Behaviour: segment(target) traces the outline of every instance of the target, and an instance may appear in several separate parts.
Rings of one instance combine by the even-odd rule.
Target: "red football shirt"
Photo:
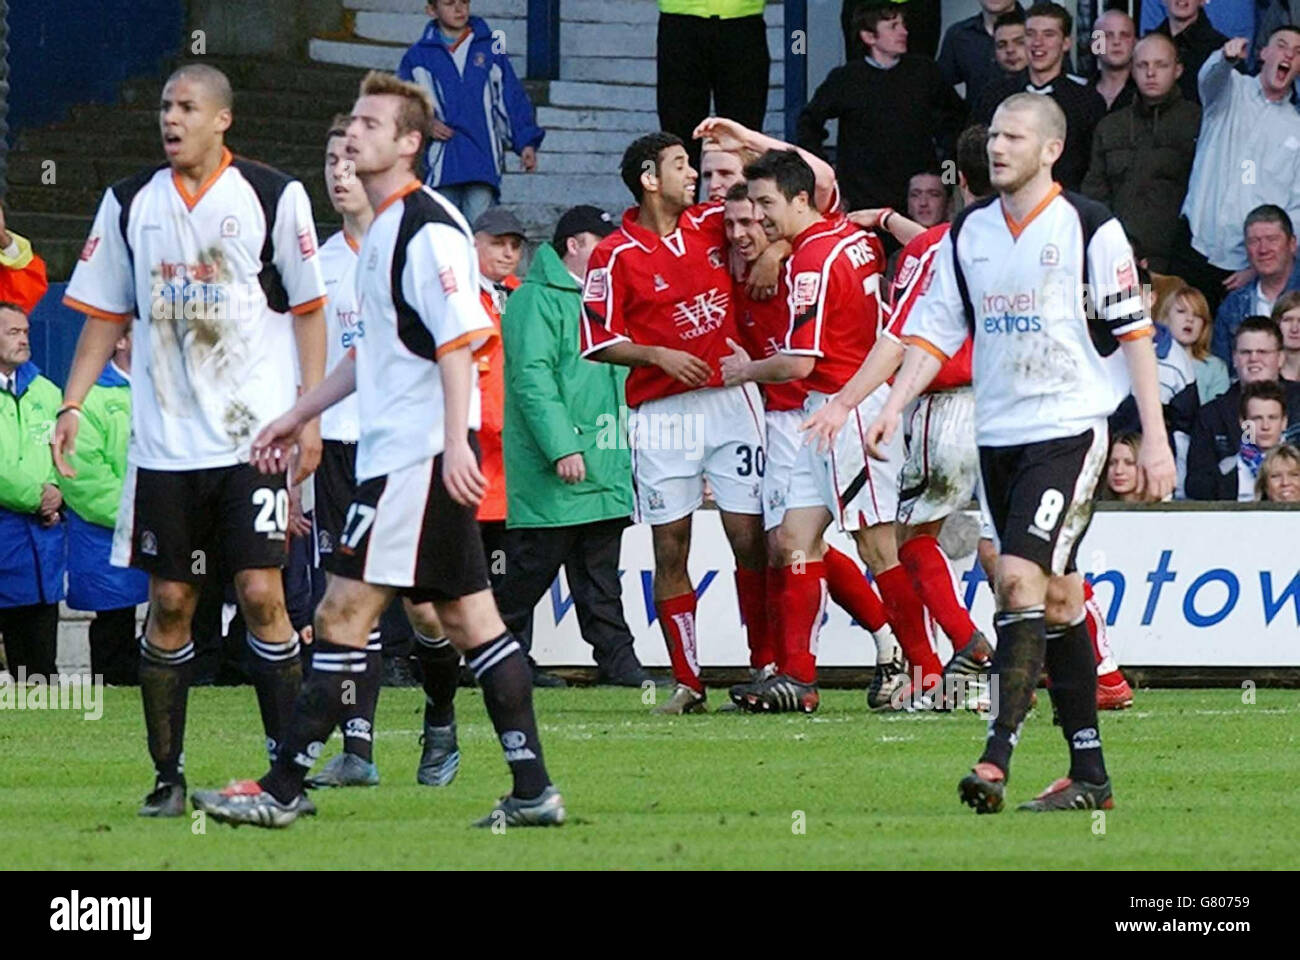
[[[884,333],[900,343],[905,341],[904,327],[913,307],[929,286],[939,244],[950,228],[951,223],[941,223],[916,236],[904,246],[899,258],[897,272],[892,289],[891,315]],[[972,384],[971,365],[974,339],[968,336],[962,347],[946,361],[925,392],[931,392],[968,386]]]
[[[624,212],[621,226],[603,240],[592,253],[583,287],[583,315],[580,327],[581,352],[583,357],[622,340],[685,351],[709,363],[713,373],[705,387],[722,387],[720,360],[731,352],[725,340],[737,336],[731,299],[732,282],[727,266],[722,202],[691,206],[680,215],[677,229],[663,238],[636,223],[638,208],[633,207]],[[633,367],[626,382],[627,403],[630,407],[692,389],[653,366]]]
[[[740,342],[753,359],[763,359],[779,352],[782,348],[789,325],[788,287],[782,275],[775,295],[766,300],[754,300],[749,297],[743,281],[736,281],[733,286],[734,307]],[[783,383],[762,383],[765,411],[779,411],[801,408],[807,393],[803,381],[791,381]]]
[[[785,281],[788,288],[787,331],[783,353],[816,357],[813,371],[802,383],[807,390],[834,394],[856,373],[875,341],[884,314],[880,294],[886,257],[879,239],[843,217],[835,220],[822,219],[802,232],[793,242],[793,251],[786,264]]]

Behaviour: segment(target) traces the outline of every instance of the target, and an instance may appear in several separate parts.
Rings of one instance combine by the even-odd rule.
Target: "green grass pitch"
[[[509,779],[477,691],[461,690],[457,700],[463,758],[459,778],[447,789],[419,787],[414,778],[423,695],[416,689],[385,689],[380,701],[376,754],[382,786],[317,793],[320,815],[281,831],[136,817],[136,806],[151,784],[138,690],[108,689],[101,720],[59,711],[0,712],[0,844],[8,868],[316,868],[597,868],[608,869],[753,868],[1290,868],[1300,861],[1300,834],[1281,825],[1293,822],[1300,750],[1300,690],[1259,690],[1249,705],[1240,690],[1139,691],[1134,710],[1103,715],[1102,730],[1118,806],[1101,821],[1090,813],[978,816],[958,803],[955,785],[979,753],[985,722],[975,715],[870,715],[862,691],[827,690],[814,717],[717,715],[665,718],[648,715],[637,690],[579,689],[538,691],[536,699],[548,767],[566,797],[570,823],[560,829],[473,830],[469,826],[506,788]],[[190,788],[220,785],[230,778],[261,775],[265,762],[253,690],[199,688],[191,695],[186,756]],[[1028,798],[1065,771],[1064,743],[1043,698],[1025,726],[1008,793],[1009,807]],[[324,755],[339,749],[337,734]]]

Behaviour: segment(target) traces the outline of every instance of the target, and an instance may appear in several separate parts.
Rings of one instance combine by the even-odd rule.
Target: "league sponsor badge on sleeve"
[[[81,251],[79,259],[82,261],[89,261],[93,256],[100,242],[101,238],[97,235],[91,235],[86,241]]]
[[[607,296],[607,268],[597,268],[588,272],[584,281],[583,300],[590,302],[602,302]]]
[[[795,275],[792,286],[792,296],[795,306],[808,306],[816,303],[820,287],[820,273],[809,271]]]
[[[438,274],[443,293],[449,296],[456,293],[459,290],[454,270],[451,266],[445,266],[440,269]]]
[[[304,228],[297,233],[299,250],[303,260],[307,260],[314,256],[316,252],[315,242],[313,236],[313,231],[309,228]]]
[[[1135,265],[1131,257],[1127,257],[1116,265],[1116,281],[1117,287],[1121,290],[1127,290],[1137,285],[1137,277]]]

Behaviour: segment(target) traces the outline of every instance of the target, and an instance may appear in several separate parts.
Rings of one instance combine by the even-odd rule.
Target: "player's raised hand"
[[[865,441],[869,455],[874,459],[882,461],[888,460],[888,454],[885,448],[898,430],[901,420],[900,415],[886,408],[871,424],[868,428],[865,435]]]
[[[477,459],[467,441],[462,441],[448,446],[442,454],[442,468],[444,485],[452,499],[463,506],[472,507],[479,504],[487,490],[487,481],[480,469]]]
[[[56,419],[51,442],[53,462],[60,475],[67,478],[75,478],[76,472],[67,461],[75,454],[75,441],[79,429],[80,415],[76,410],[67,410]]]
[[[1166,443],[1144,443],[1139,454],[1137,476],[1137,492],[1149,501],[1158,502],[1168,499],[1172,495],[1176,481],[1176,470],[1173,455]]]
[[[1249,46],[1249,40],[1245,37],[1235,37],[1230,39],[1223,45],[1222,49],[1225,59],[1232,61],[1236,61],[1242,59],[1247,53]]]
[[[727,343],[732,349],[732,353],[722,358],[720,363],[724,384],[730,386],[746,382],[749,378],[747,374],[747,367],[751,362],[751,358],[745,348],[728,336]]]
[[[685,351],[663,348],[657,356],[656,365],[672,378],[693,388],[705,386],[713,373],[707,362]]]
[[[707,139],[713,141],[720,150],[736,152],[742,148],[749,133],[749,129],[736,121],[721,117],[709,117],[699,123],[691,135],[694,140]]]
[[[262,428],[250,447],[250,462],[260,473],[273,474],[285,472],[288,466],[291,455],[303,426],[293,409]]]
[[[864,229],[873,230],[881,227],[881,220],[890,208],[866,208],[859,210],[851,211],[845,215],[847,219]]]
[[[801,424],[800,429],[806,433],[805,443],[816,443],[818,452],[824,454],[831,449],[835,438],[846,421],[850,410],[847,406],[840,402],[837,395]]]

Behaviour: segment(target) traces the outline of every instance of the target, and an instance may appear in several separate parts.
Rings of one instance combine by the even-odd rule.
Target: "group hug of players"
[[[990,672],[1001,687],[984,756],[961,785],[961,798],[982,813],[1000,810],[1012,749],[1045,662],[1071,757],[1070,772],[1027,806],[1045,811],[1111,804],[1096,726],[1098,661],[1111,674],[1100,619],[1090,629],[1074,560],[1106,446],[1104,420],[1117,401],[1104,358],[1122,341],[1144,425],[1159,414],[1148,322],[1130,294],[1132,257],[1113,217],[1051,183],[1050,168],[1063,143],[1064,119],[1046,97],[1007,100],[988,129],[968,132],[960,149],[966,247],[1001,229],[1011,246],[996,266],[1015,264],[1023,233],[1049,231],[1055,266],[1118,282],[1095,319],[1063,300],[1049,319],[1087,359],[1060,383],[985,381],[985,390],[1019,401],[1046,390],[1074,411],[1029,430],[985,446],[986,422],[1005,432],[1006,403],[982,398],[981,363],[1003,362],[1006,345],[985,347],[969,306],[998,284],[963,262],[945,225],[924,232],[891,210],[842,213],[832,170],[817,158],[721,118],[701,123],[709,201],[696,204],[698,176],[680,139],[658,132],[631,143],[621,173],[636,202],[592,254],[582,289],[581,354],[627,367],[636,516],[653,527],[656,603],[677,685],[661,714],[704,710],[688,559],[691,517],[710,490],[736,558],[736,581],[751,653],[752,681],[731,689],[731,708],[760,712],[815,711],[817,637],[828,593],[874,634],[878,666],[869,697],[874,708],[955,707],[962,687],[944,680]],[[328,144],[348,173],[329,182],[346,230],[320,250],[302,184],[266,166],[231,156],[222,141],[232,119],[229,82],[212,67],[184,67],[164,86],[160,118],[167,163],[109,188],[69,287],[67,302],[87,315],[53,439],[57,465],[75,441],[80,402],[130,318],[138,324],[133,362],[134,429],[113,560],[149,571],[151,610],[142,644],[141,691],[156,782],[140,813],[179,817],[187,800],[182,740],[194,650],[188,632],[201,577],[192,574],[193,551],[215,541],[240,593],[270,762],[266,775],[193,795],[194,806],[225,822],[281,827],[315,811],[303,783],[348,703],[374,694],[380,676],[370,631],[393,595],[403,595],[417,637],[444,647],[445,703],[430,695],[422,766],[448,784],[460,755],[429,716],[449,717],[460,655],[476,675],[514,783],[479,826],[562,824],[566,809],[543,764],[526,659],[495,610],[474,511],[485,490],[474,434],[481,420],[475,356],[497,332],[482,308],[472,234],[462,215],[414,176],[433,114],[428,94],[387,74],[368,74],[351,115]],[[316,614],[309,677],[283,604],[285,470],[299,482],[320,462],[319,415],[355,394],[357,441],[347,508],[338,509],[328,585]],[[991,543],[982,549],[999,596],[996,649],[958,603],[935,533],[978,490]],[[160,277],[243,290],[241,308],[205,327],[154,311]],[[326,313],[342,311],[365,330],[326,372]],[[880,593],[823,536],[831,521],[852,535]],[[885,258],[877,227],[906,240],[891,297],[883,290]],[[927,633],[926,609],[947,633],[956,653],[941,665]],[[362,237],[345,204],[351,176],[370,204]],[[687,416],[702,428],[702,450],[652,433],[679,428]],[[1163,494],[1165,464],[1155,452],[1140,467],[1153,497]],[[921,390],[906,451],[897,420]],[[1037,189],[1033,210],[1000,209],[1009,204]]]

